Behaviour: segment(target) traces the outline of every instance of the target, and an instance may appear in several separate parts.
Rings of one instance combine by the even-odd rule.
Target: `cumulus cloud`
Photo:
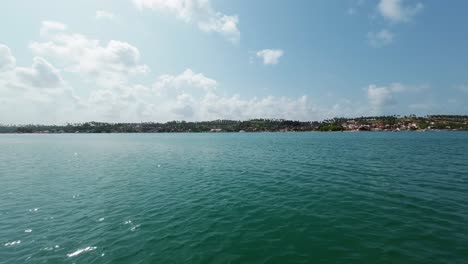
[[[395,104],[395,100],[394,100],[392,91],[387,87],[378,87],[375,85],[370,85],[367,90],[367,94],[369,101],[370,104],[373,108],[375,112],[380,112],[380,109],[381,111],[383,107],[390,105]]]
[[[306,95],[297,98],[269,96],[248,98],[243,98],[239,95],[221,95],[218,91],[219,82],[203,73],[195,71],[189,68],[177,74],[163,74],[156,77],[153,85],[149,86],[139,83],[140,78],[130,78],[135,74],[148,72],[147,67],[140,62],[140,51],[129,43],[113,40],[106,43],[70,31],[66,25],[59,22],[44,21],[41,28],[41,40],[30,43],[30,48],[35,57],[31,66],[27,67],[16,66],[15,58],[7,46],[0,44],[0,60],[1,64],[0,79],[0,112],[9,112],[13,114],[1,118],[0,122],[28,123],[33,122],[57,123],[96,120],[114,122],[164,121],[177,120],[245,119],[262,117],[269,118],[282,118],[306,120],[323,118],[324,112],[313,104]],[[79,98],[65,79],[70,77],[90,86],[85,89],[81,89]],[[273,63],[275,58],[267,59],[267,63]]]
[[[179,73],[162,74],[153,78],[153,85],[142,84],[140,78],[130,78],[135,74],[146,72],[138,69],[147,68],[140,61],[140,54],[137,48],[128,43],[116,40],[105,43],[81,34],[71,33],[65,24],[57,23],[43,23],[41,40],[31,43],[30,47],[35,56],[31,65],[25,67],[16,65],[16,60],[7,45],[0,44],[0,112],[11,114],[0,116],[0,122],[23,123],[55,123],[89,121],[127,122],[185,120],[189,121],[223,119],[277,118],[304,120],[315,120],[337,116],[366,115],[373,111],[378,114],[387,107],[396,103],[396,94],[423,89],[423,88],[396,83],[385,86],[371,85],[366,89],[368,104],[343,99],[332,106],[317,106],[309,96],[290,97],[280,96],[243,97],[239,94],[227,95],[219,92],[220,82],[208,75],[189,68]],[[80,86],[72,87],[66,80],[70,77],[74,80],[79,79],[90,86],[83,90]],[[261,57],[267,65],[277,63],[272,56],[266,58]],[[76,96],[74,88],[81,88]]]
[[[377,32],[370,32],[367,34],[368,40],[371,46],[376,47],[382,47],[388,45],[392,43],[394,38],[394,34],[386,29],[382,29],[381,31]]]
[[[96,10],[95,18],[98,19],[106,19],[111,20],[115,18],[115,14],[109,11],[103,10],[98,10],[97,12]]]
[[[139,10],[150,9],[173,14],[178,18],[188,23],[196,24],[202,31],[219,33],[232,42],[237,43],[240,38],[240,32],[238,28],[239,20],[237,15],[227,15],[215,10],[212,6],[210,0],[132,0]]]
[[[143,80],[132,76],[148,72],[147,67],[141,63],[139,50],[131,44],[116,40],[103,43],[99,40],[90,38],[84,35],[71,32],[64,24],[57,22],[44,22],[41,29],[41,40],[30,43],[30,48],[35,56],[32,65],[25,67],[17,66],[13,55],[8,47],[0,44],[0,59],[2,67],[0,71],[0,112],[12,114],[0,116],[0,123],[51,123],[80,122],[93,120],[112,122],[127,122],[185,120],[189,121],[223,119],[278,118],[305,120],[322,119],[331,115],[344,115],[339,113],[346,108],[337,106],[332,109],[317,106],[308,96],[293,97],[271,96],[253,97],[245,98],[238,94],[230,95],[221,94],[218,89],[220,83],[215,79],[189,68],[179,73],[162,74],[154,78],[154,83],[150,85],[139,83]],[[68,77],[73,79],[72,86],[67,81]],[[266,63],[273,63],[274,59],[269,58]],[[81,89],[76,94],[74,89]]]
[[[27,89],[53,89],[65,87],[65,83],[58,69],[45,59],[41,57],[34,57],[32,67],[21,67],[16,65],[16,59],[11,52],[8,46],[0,43],[0,71],[3,89],[12,89],[16,88]]]
[[[397,104],[396,95],[406,93],[418,93],[429,90],[429,86],[425,85],[409,85],[396,82],[389,85],[383,86],[378,86],[374,84],[369,85],[366,91],[371,112],[375,114],[380,114],[386,108]]]
[[[53,65],[45,59],[40,57],[33,58],[33,64],[29,67],[18,66],[10,63],[8,67],[0,71],[0,112],[9,114],[1,115],[0,122],[17,123],[26,123],[42,121],[51,123],[69,118],[80,104],[80,99],[75,94],[73,88],[64,81],[60,71]],[[0,44],[0,50],[7,50],[6,45]],[[16,61],[12,54],[9,53],[10,61]]]
[[[57,69],[47,61],[43,58],[39,57],[35,57],[31,68],[27,68],[19,67],[16,70],[16,74],[21,81],[33,87],[40,88],[57,88],[63,86],[64,82]]]
[[[107,44],[103,44],[98,40],[92,39],[84,35],[75,33],[68,31],[66,25],[56,22],[51,22],[47,21],[42,23],[41,32],[43,40],[30,43],[30,48],[35,55],[47,58],[67,71],[78,73],[94,77],[101,81],[105,81],[120,80],[134,74],[143,74],[148,72],[148,68],[145,64],[140,64],[140,53],[138,49],[129,43],[115,40],[110,40]]]
[[[16,63],[16,59],[13,56],[9,47],[5,45],[0,43],[0,71],[4,71],[15,67]]]
[[[298,98],[279,97],[269,96],[258,98],[242,99],[240,95],[226,96],[219,95],[217,91],[218,81],[208,77],[201,73],[195,73],[192,69],[188,69],[178,75],[165,74],[160,76],[152,87],[158,96],[153,102],[159,101],[158,107],[154,110],[160,113],[165,112],[163,119],[168,120],[176,119],[195,120],[234,119],[245,119],[262,117],[271,118],[289,118],[306,120],[310,118],[317,118],[322,114],[312,103],[306,95]],[[148,110],[153,107],[147,107]]]
[[[98,112],[101,120],[110,121],[159,121],[182,120],[192,121],[201,120],[228,119],[273,118],[282,118],[306,120],[322,118],[325,113],[313,104],[311,100],[306,96],[296,98],[268,96],[245,99],[239,95],[225,96],[219,94],[217,90],[218,82],[201,73],[197,73],[189,68],[179,74],[164,74],[158,77],[151,88],[139,85],[130,85],[97,90],[92,92],[88,101],[88,107],[93,110],[94,117]]]
[[[386,19],[390,21],[395,23],[408,22],[417,14],[422,11],[424,7],[422,3],[419,2],[413,5],[404,5],[404,0],[380,0],[377,8],[380,14]]]
[[[206,77],[201,73],[194,73],[191,69],[187,69],[179,75],[172,75],[166,74],[159,76],[158,80],[154,86],[158,91],[169,89],[174,89],[181,90],[189,88],[203,89],[207,92],[212,92],[216,90],[217,82],[216,80]]]
[[[283,50],[279,49],[265,49],[261,50],[256,53],[257,57],[261,58],[264,64],[267,65],[273,65],[278,64],[279,60],[283,55],[284,54]]]
[[[164,74],[159,76],[152,87],[127,82],[110,86],[97,86],[78,97],[74,94],[72,89],[67,89],[67,85],[59,75],[52,78],[48,74],[43,75],[41,68],[48,69],[47,74],[60,73],[45,61],[37,58],[32,67],[19,70],[28,74],[17,75],[17,79],[12,78],[9,92],[2,90],[4,77],[0,79],[0,92],[2,100],[0,111],[10,109],[11,115],[1,117],[0,122],[26,123],[33,122],[49,123],[78,122],[93,120],[112,122],[127,122],[185,120],[190,121],[224,119],[277,118],[304,120],[322,119],[331,115],[344,115],[340,108],[326,110],[317,106],[306,96],[301,96],[296,98],[271,96],[243,98],[239,95],[228,96],[219,94],[217,87],[219,83],[215,80],[201,73],[188,69],[178,74]],[[52,89],[44,88],[60,85],[64,87]],[[40,76],[44,76],[44,80],[39,82]],[[11,108],[19,110],[11,113]]]

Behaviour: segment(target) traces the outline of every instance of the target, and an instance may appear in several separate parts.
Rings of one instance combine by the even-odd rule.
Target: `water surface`
[[[286,133],[178,134],[0,135],[0,263],[468,263],[468,132],[383,133]]]

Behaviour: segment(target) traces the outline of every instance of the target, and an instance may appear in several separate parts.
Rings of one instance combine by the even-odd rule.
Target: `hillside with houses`
[[[0,133],[192,133],[209,132],[213,133],[226,132],[295,132],[318,131],[348,131],[352,132],[367,131],[437,131],[441,130],[460,131],[468,131],[468,115],[434,115],[422,117],[412,115],[410,116],[382,116],[347,118],[336,118],[319,121],[298,121],[278,119],[254,119],[245,121],[227,120],[220,120],[197,122],[175,121],[163,123],[148,122],[140,123],[115,123],[95,122],[77,123],[61,125],[40,125],[36,124],[20,125],[0,125]]]

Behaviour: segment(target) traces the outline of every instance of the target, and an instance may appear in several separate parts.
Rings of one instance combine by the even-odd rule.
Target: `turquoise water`
[[[25,135],[0,135],[0,263],[468,263],[468,133],[462,132],[382,133],[301,133],[165,134]]]

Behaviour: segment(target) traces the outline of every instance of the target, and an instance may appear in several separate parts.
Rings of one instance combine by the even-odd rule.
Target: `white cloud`
[[[100,81],[107,82],[125,79],[129,76],[148,72],[148,67],[140,63],[140,53],[138,49],[129,43],[115,40],[111,40],[106,44],[101,44],[100,40],[91,39],[84,35],[70,32],[65,25],[55,22],[52,24],[49,22],[44,22],[41,28],[41,32],[48,32],[42,35],[44,40],[32,42],[29,46],[35,55],[44,57],[52,61],[57,65],[64,68],[66,71],[78,73],[94,77]],[[57,30],[51,31],[51,24]],[[59,27],[56,25],[63,25]]]
[[[96,10],[95,18],[98,19],[106,19],[111,20],[115,18],[115,14],[109,11],[103,10],[98,10],[97,12]]]
[[[321,118],[323,118],[323,113],[314,106],[307,96],[303,96],[298,98],[268,96],[261,98],[243,99],[236,95],[231,97],[223,97],[213,94],[208,94],[202,101],[200,106],[203,116],[207,119],[244,119],[264,117],[265,118],[280,118],[306,120]]]
[[[283,50],[279,49],[263,49],[265,50],[261,50],[256,53],[257,57],[261,58],[262,59],[264,64],[267,65],[274,65],[278,63],[280,58],[282,57],[284,53]]]
[[[221,96],[217,91],[218,82],[201,73],[197,73],[189,68],[178,75],[164,74],[158,77],[152,88],[139,85],[127,85],[92,91],[86,104],[88,109],[81,115],[84,120],[96,120],[99,116],[99,120],[116,122],[129,121],[159,121],[182,120],[192,121],[201,120],[228,119],[272,118],[281,118],[307,120],[323,118],[327,113],[316,107],[307,96],[295,98],[269,96],[244,99],[238,95],[228,96]]]
[[[16,64],[16,60],[12,54],[10,49],[9,47],[5,45],[0,43],[0,72],[6,70],[14,68]]]
[[[371,46],[376,47],[382,47],[388,45],[392,43],[394,38],[394,34],[386,29],[382,29],[381,31],[374,33],[375,32],[370,32],[367,34],[368,40]]]
[[[39,57],[35,57],[31,68],[27,68],[19,67],[16,70],[16,74],[18,78],[23,83],[25,83],[32,87],[39,88],[56,88],[63,87],[64,83],[63,79],[60,75],[59,70],[57,69],[47,61],[43,58]]]
[[[344,109],[350,113],[349,108],[336,106],[332,109],[317,107],[308,96],[292,97],[269,96],[244,98],[240,95],[224,95],[218,92],[219,82],[203,73],[187,69],[178,74],[163,74],[156,78],[152,86],[142,85],[140,78],[133,78],[136,73],[148,72],[147,67],[140,62],[140,54],[137,48],[128,43],[116,40],[104,44],[99,40],[90,38],[84,35],[70,32],[64,24],[55,23],[43,23],[41,40],[30,43],[30,47],[35,57],[31,66],[25,67],[17,66],[9,48],[0,44],[0,56],[2,68],[0,72],[0,111],[10,115],[0,115],[0,123],[51,123],[80,122],[92,120],[114,122],[125,122],[187,120],[191,121],[221,119],[278,118],[306,120],[314,120],[337,115]],[[72,85],[66,80],[72,80]]]
[[[199,21],[198,25],[200,29],[206,32],[214,32],[218,33],[222,35],[233,43],[237,43],[240,38],[240,32],[237,27],[239,20],[237,16],[229,16],[217,13],[216,17],[209,18],[211,19],[207,21]]]
[[[353,15],[357,14],[359,9],[361,8],[365,1],[363,0],[355,0],[351,2],[351,4],[352,6],[347,9],[347,14],[352,16]]]
[[[55,34],[59,32],[64,31],[67,29],[67,26],[64,24],[60,22],[54,21],[43,21],[42,24],[40,31],[40,35],[44,37],[46,37],[50,34]]]
[[[237,119],[245,119],[262,117],[269,118],[288,118],[305,120],[322,117],[323,113],[318,110],[306,96],[295,98],[268,96],[260,98],[242,99],[239,95],[227,96],[222,96],[217,93],[218,81],[207,77],[201,73],[194,73],[190,68],[180,74],[176,75],[165,74],[160,76],[154,85],[155,92],[159,97],[152,102],[159,102],[158,107],[153,109],[159,113],[165,113],[162,118],[166,120],[180,119],[189,120]]]
[[[32,66],[28,67],[22,67],[13,65],[0,71],[0,113],[10,113],[7,115],[2,115],[0,122],[13,123],[35,123],[40,122],[52,123],[72,117],[72,115],[80,105],[80,100],[75,94],[73,88],[68,85],[63,79],[59,70],[44,58],[35,57]],[[5,49],[5,45],[0,44],[0,50]],[[14,62],[15,60],[12,54],[10,54]]]
[[[178,18],[188,23],[196,24],[202,31],[219,33],[232,42],[237,43],[240,38],[240,32],[238,28],[239,20],[237,15],[227,15],[215,10],[212,6],[210,0],[132,0],[139,10],[150,9],[173,14]]]
[[[0,63],[0,69],[1,85],[3,90],[8,89],[10,90],[19,89],[23,90],[28,89],[44,89],[49,90],[64,88],[66,84],[61,75],[59,70],[44,58],[38,57],[34,57],[32,67],[21,67],[16,65],[16,59],[11,52],[8,46],[0,43]]]
[[[370,108],[371,111],[375,114],[380,114],[386,108],[393,105],[397,104],[396,96],[397,94],[418,93],[429,90],[429,85],[408,85],[396,82],[386,86],[378,86],[374,84],[369,85],[366,91]]]
[[[80,122],[94,120],[112,122],[127,122],[185,120],[191,121],[202,120],[227,119],[243,120],[253,118],[280,118],[302,120],[311,120],[322,119],[331,115],[344,116],[343,109],[337,106],[329,110],[317,107],[307,96],[303,96],[295,98],[270,96],[247,98],[243,98],[239,95],[228,96],[219,94],[217,88],[219,82],[201,73],[188,69],[178,74],[164,74],[158,77],[152,88],[129,82],[106,86],[97,86],[78,97],[63,79],[58,70],[45,60],[36,58],[31,68],[18,68],[10,71],[9,83],[3,83],[7,75],[1,74],[0,83],[0,111],[9,111],[11,115],[0,117],[0,122],[23,123],[51,123]],[[350,106],[345,110],[350,114]]]
[[[239,95],[225,96],[219,94],[217,88],[219,84],[215,79],[208,77],[204,74],[187,69],[179,74],[164,74],[159,76],[151,88],[134,82],[130,79],[108,83],[92,82],[92,89],[80,91],[80,97],[76,96],[73,89],[68,85],[61,74],[62,70],[53,65],[44,58],[36,57],[31,67],[16,67],[0,72],[0,112],[9,111],[10,115],[0,117],[0,123],[51,123],[80,122],[93,120],[113,122],[127,122],[185,120],[189,121],[223,119],[276,118],[297,119],[301,120],[320,119],[329,113],[315,106],[307,96],[302,96],[297,98],[268,96],[263,97],[243,98]],[[52,53],[54,59],[59,54],[75,54],[66,46],[58,54]],[[69,71],[68,75],[82,75],[82,71]],[[82,52],[82,45],[75,45],[75,49]],[[86,74],[85,79],[92,79],[92,75]],[[104,50],[114,50],[113,45]],[[102,47],[98,46],[97,53],[101,52]],[[78,63],[72,55],[72,62]],[[97,46],[91,44],[88,48]],[[68,67],[66,63],[64,70]]]
[[[370,85],[367,89],[367,94],[369,101],[369,102],[372,107],[374,112],[379,114],[381,110],[386,106],[390,105],[395,104],[395,101],[393,97],[392,90],[387,87],[378,87],[375,85]]]
[[[386,19],[390,21],[395,23],[404,22],[409,22],[417,14],[422,11],[424,7],[422,3],[419,2],[412,6],[406,5],[403,4],[404,0],[380,0],[377,8],[380,14]]]
[[[200,120],[226,119],[279,118],[305,120],[316,120],[337,116],[366,115],[373,111],[377,113],[396,103],[396,94],[423,90],[424,86],[410,86],[398,83],[382,86],[371,85],[366,89],[368,104],[343,99],[331,107],[324,106],[318,107],[308,96],[290,97],[265,95],[267,96],[246,98],[239,95],[224,95],[219,92],[220,83],[207,75],[189,68],[177,74],[163,74],[156,77],[153,86],[141,84],[139,79],[131,77],[137,73],[148,72],[147,67],[140,62],[140,54],[137,48],[128,43],[116,40],[105,43],[81,34],[70,32],[65,25],[58,23],[44,23],[41,31],[45,33],[40,41],[32,42],[30,46],[35,56],[32,64],[26,67],[18,66],[12,52],[6,45],[0,44],[0,111],[10,115],[0,115],[0,123],[56,123],[90,121],[129,122],[183,120],[193,121]],[[267,64],[278,63],[279,56],[263,53],[259,56]],[[73,81],[78,79],[89,86],[85,88],[79,86],[80,82],[73,82],[73,87],[66,80],[71,77]],[[73,88],[80,88],[78,98]]]
[[[160,76],[154,87],[159,91],[167,89],[172,89],[183,90],[187,88],[191,88],[202,89],[207,92],[211,92],[216,91],[217,81],[206,77],[201,73],[195,74],[191,69],[187,69],[179,75],[174,76],[174,75],[165,74]]]

